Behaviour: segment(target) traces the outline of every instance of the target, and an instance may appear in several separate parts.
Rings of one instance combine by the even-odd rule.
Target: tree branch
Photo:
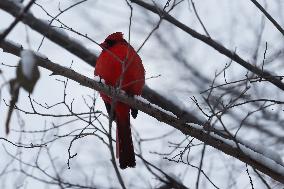
[[[93,67],[94,67],[96,62],[97,56],[95,55],[79,42],[69,37],[57,30],[49,27],[49,23],[43,21],[34,17],[31,13],[26,13],[23,18],[23,22],[36,31],[42,34],[44,33],[46,37],[55,43],[66,49],[66,50],[80,58],[87,63]],[[147,86],[145,86],[143,90],[142,96],[150,102],[157,105],[166,110],[170,111],[178,117],[192,123],[201,124],[206,122],[206,120],[200,118],[177,106],[171,101],[154,91]],[[0,0],[0,8],[6,11],[12,15],[16,17],[19,13],[20,7],[16,4],[11,1],[4,0]]]
[[[30,0],[30,1],[23,10],[19,12],[19,14],[7,29],[1,34],[0,35],[0,44],[1,42],[1,41],[5,39],[5,38],[12,30],[23,17],[25,13],[29,10],[36,0]]]
[[[251,0],[251,1],[269,20],[279,31],[280,32],[281,32],[284,37],[284,30],[277,22],[264,8],[255,0]]]
[[[272,75],[268,72],[258,68],[246,61],[234,52],[228,49],[214,40],[210,37],[201,34],[180,22],[170,15],[164,11],[158,8],[143,1],[139,0],[131,0],[131,2],[135,3],[148,10],[158,15],[172,24],[179,28],[193,37],[202,41],[216,50],[220,53],[224,55],[233,60],[240,65],[250,71],[265,79],[277,87],[283,90],[284,90],[284,83],[281,82],[281,78]]]
[[[79,83],[83,86],[99,91],[116,98],[120,101],[125,103],[155,118],[159,121],[163,122],[179,130],[186,135],[189,135],[221,151],[228,155],[232,156],[269,176],[275,180],[284,184],[284,166],[278,163],[274,160],[268,157],[245,144],[244,145],[236,140],[225,139],[219,136],[213,131],[209,134],[205,127],[200,126],[188,123],[186,121],[172,115],[163,110],[156,108],[150,104],[137,99],[138,98],[132,98],[122,93],[120,93],[114,88],[95,81],[72,70],[59,65],[52,62],[46,58],[40,56],[35,53],[34,55],[38,65],[53,72],[53,75],[61,75]],[[19,56],[20,52],[23,48],[7,41],[3,41],[0,46],[4,51]]]

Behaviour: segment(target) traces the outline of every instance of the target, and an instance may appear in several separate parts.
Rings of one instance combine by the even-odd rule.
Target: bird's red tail
[[[118,103],[116,109],[116,121],[117,125],[116,146],[116,154],[119,159],[120,169],[124,169],[128,167],[135,167],[136,163],[135,159],[135,155],[133,145],[131,133],[130,122],[130,115],[129,117],[130,108],[126,105],[119,102]]]

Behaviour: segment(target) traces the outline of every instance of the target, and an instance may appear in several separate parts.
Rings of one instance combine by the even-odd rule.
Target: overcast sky
[[[221,70],[230,60],[205,44],[163,21],[158,29],[145,44],[139,53],[141,57],[146,71],[147,85],[170,99],[187,110],[202,116],[190,98],[194,96],[198,99],[203,99],[199,92],[208,88],[210,86],[199,86],[191,77],[190,73],[186,72],[183,64],[175,60],[169,51],[174,51],[185,58],[191,66],[198,70],[209,79],[213,79],[216,71]],[[231,50],[235,50],[238,54],[246,60],[251,61],[256,42],[262,15],[249,0],[201,0],[194,2],[199,14],[211,37]],[[102,42],[107,35],[117,31],[123,32],[128,39],[128,32],[130,11],[124,0],[115,1],[107,0],[90,0],[77,6],[59,16],[62,22],[77,31],[87,35],[98,43]],[[64,172],[64,176],[80,183],[84,178],[84,174],[94,174],[94,183],[103,187],[118,186],[110,161],[110,157],[108,151],[96,137],[86,137],[75,142],[71,151],[79,154],[71,162],[71,169]],[[183,135],[178,130],[162,140],[157,140],[149,145],[142,145],[145,157],[162,167],[169,173],[174,174],[181,179],[186,186],[191,187],[196,184],[190,178],[196,178],[197,170],[180,165],[172,164],[151,152],[168,153],[170,149],[168,141],[179,142]],[[71,67],[76,71],[91,78],[93,77],[94,69],[83,61],[47,39],[45,39],[39,51],[54,62],[67,67]],[[32,95],[35,100],[41,103],[51,105],[61,101],[63,97],[63,83],[57,80],[67,80],[60,76],[50,76],[51,72],[41,68],[41,76]],[[134,9],[131,30],[131,43],[134,48],[138,49],[160,19],[156,16],[136,5],[132,4]],[[11,123],[11,133],[7,138],[13,141],[19,140],[19,133],[12,130],[19,130],[23,118],[25,130],[38,130],[65,122],[70,118],[55,118],[21,114],[21,119],[19,120],[15,111]],[[225,162],[233,158],[220,153],[209,146],[206,160],[205,169],[213,171],[208,173],[218,187],[223,188],[229,188],[223,177],[228,178]],[[156,137],[173,130],[172,128],[139,111],[138,119],[131,119],[132,124],[141,138],[147,138]],[[20,22],[6,38],[23,45],[25,48],[37,51],[43,36]],[[68,104],[74,99],[73,108],[74,112],[87,112],[89,108],[85,105],[83,97],[91,104],[90,96],[100,96],[95,92],[72,81],[69,81],[66,91]],[[268,45],[267,56],[283,48],[283,36],[266,19],[264,31],[259,50],[263,56],[266,41]],[[178,20],[199,32],[205,34],[196,17],[190,4],[186,0],[171,12]],[[55,141],[52,146],[51,151],[53,157],[58,159],[56,163],[60,169],[67,169],[68,148],[71,137]],[[0,184],[0,188],[13,188],[17,185],[23,184],[23,188],[43,188],[44,184],[34,180],[18,175],[9,174]],[[143,168],[122,171],[128,184],[138,185],[146,180],[153,185],[159,183]],[[41,5],[52,15],[59,14],[58,6],[61,10],[78,1],[70,0],[38,0],[37,3]],[[235,161],[235,188],[249,188],[250,184],[242,162]],[[284,26],[284,1],[283,0],[267,1],[267,10]],[[8,87],[3,87],[0,105],[1,124],[0,136],[5,138],[4,127],[7,109],[2,99],[9,101]],[[69,31],[63,31],[70,37],[74,38],[97,55],[102,51],[98,45]],[[18,149],[2,141],[0,150],[1,156],[0,170],[11,159],[4,150],[4,145],[10,153],[16,153]],[[237,64],[233,64],[228,70],[227,79],[244,78],[246,71]],[[17,65],[19,58],[0,51],[0,62],[9,65]],[[15,19],[0,9],[0,30],[4,29]],[[85,123],[77,121],[61,128],[58,134],[63,135],[74,129],[84,127]],[[26,110],[31,111],[27,92],[21,91],[18,106]],[[262,93],[263,97],[275,96],[275,99],[283,99],[283,95],[274,86]],[[36,17],[47,21],[51,20],[42,9],[35,5],[30,10]],[[31,163],[34,159],[36,154],[36,149],[22,149],[23,159]],[[269,70],[277,74],[283,73],[283,60],[265,67]],[[0,65],[7,81],[15,76],[15,68]],[[40,142],[41,134],[26,134],[21,140],[27,143],[34,142]],[[68,112],[62,105],[49,111],[37,106],[38,111],[61,114]],[[105,112],[105,108],[101,99],[96,100],[96,108]],[[158,40],[156,35],[162,36],[168,43],[168,48]],[[47,157],[42,157],[41,163],[47,167],[51,167]],[[243,138],[250,141],[256,137],[254,133],[249,133]],[[198,165],[199,157],[193,155],[191,160],[193,165]],[[107,128],[108,121],[104,118],[99,118]],[[199,153],[201,148],[192,149],[192,154]],[[261,65],[262,59],[258,58],[256,64]],[[164,5],[166,1],[157,1],[159,5]],[[47,138],[51,138],[55,133],[50,132]],[[255,180],[255,187],[257,188],[259,181]],[[283,157],[284,151],[279,151]],[[212,188],[207,182],[207,188]],[[220,78],[218,81],[225,82]],[[58,22],[53,24],[59,26]],[[196,144],[200,143],[196,139]],[[16,162],[15,167],[19,166]],[[142,163],[138,161],[138,165]]]

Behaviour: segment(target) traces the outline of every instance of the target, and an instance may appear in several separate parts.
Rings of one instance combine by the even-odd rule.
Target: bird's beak
[[[100,46],[103,50],[107,48],[107,44],[104,42],[100,44]]]

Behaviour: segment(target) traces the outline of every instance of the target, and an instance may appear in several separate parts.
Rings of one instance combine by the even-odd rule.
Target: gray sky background
[[[170,44],[170,48],[174,49],[185,57],[191,66],[199,70],[209,79],[213,79],[216,71],[222,69],[230,60],[210,47],[186,34],[182,31],[163,21],[160,27],[150,38],[139,53],[143,61],[146,71],[146,77],[160,76],[146,81],[148,86],[163,94],[188,110],[200,115],[190,97],[194,96],[198,99],[202,98],[193,82],[181,63],[176,61],[156,39],[155,34],[163,36]],[[211,36],[229,49],[234,50],[246,60],[251,60],[262,15],[249,0],[201,0],[194,2],[200,16]],[[90,0],[62,14],[59,18],[65,24],[82,33],[86,34],[97,42],[101,43],[108,34],[118,31],[122,31],[127,39],[130,13],[125,1],[104,0]],[[71,170],[64,171],[64,177],[79,183],[84,180],[84,174],[94,175],[93,182],[102,187],[119,186],[111,166],[109,153],[99,140],[94,137],[86,137],[75,142],[71,151],[79,154],[71,162]],[[183,165],[172,164],[151,152],[165,153],[170,151],[168,141],[179,142],[182,135],[179,131],[175,131],[172,135],[160,140],[142,146],[145,157],[162,167],[169,173],[175,174],[191,189],[195,184],[197,170]],[[73,70],[92,78],[94,69],[81,60],[47,39],[46,38],[39,52],[45,55],[52,61],[61,65],[69,67],[72,63]],[[63,99],[63,84],[55,79],[66,80],[59,76],[49,76],[50,72],[40,68],[41,77],[37,84],[32,97],[39,102],[51,105]],[[131,44],[137,50],[158,21],[158,17],[133,4],[134,12],[131,31]],[[231,176],[227,174],[227,165],[233,158],[225,155],[208,146],[208,155],[205,159],[204,170],[212,170],[208,174],[217,186],[221,188],[229,188],[224,179]],[[131,123],[141,138],[157,137],[174,129],[139,111],[137,120],[132,119]],[[21,23],[9,34],[8,39],[21,44],[26,48],[36,51],[43,36]],[[67,89],[67,102],[71,103],[72,99],[75,99],[73,106],[74,112],[84,112],[89,111],[83,101],[82,96],[86,97],[91,104],[89,95],[93,96],[95,92],[70,80]],[[283,47],[283,37],[269,21],[265,19],[265,27],[259,51],[263,55],[266,40],[268,44],[267,57]],[[69,119],[26,115],[21,113],[25,130],[36,130],[62,123]],[[171,12],[178,20],[201,33],[204,33],[190,5],[185,1]],[[126,183],[133,186],[148,182],[154,185],[159,183],[137,161],[139,169],[128,169],[122,172],[126,179]],[[45,184],[16,174],[8,174],[0,184],[0,188],[15,188],[21,184],[25,188],[43,188]],[[67,169],[68,145],[73,138],[69,137],[54,142],[51,149],[51,154],[55,158],[59,169]],[[249,180],[245,171],[245,164],[236,160],[234,174],[236,182],[235,188],[250,188]],[[61,10],[77,1],[68,0],[38,0],[37,2],[53,15],[58,14],[58,3],[60,3]],[[267,10],[284,26],[284,1],[276,0],[267,2]],[[229,69],[226,76],[229,81],[238,78],[244,78],[246,71],[234,62]],[[18,150],[5,142],[1,141],[0,153],[1,154],[0,171],[10,158],[4,151],[4,146],[10,153],[14,153]],[[71,32],[64,31],[71,37],[77,40],[97,54],[100,52],[100,48],[95,44]],[[17,141],[19,136],[18,132],[12,131],[21,129],[15,111],[11,124],[12,133],[6,138],[13,141]],[[0,136],[5,138],[4,127],[7,109],[1,98],[0,107]],[[14,56],[0,51],[0,63],[11,65],[16,65],[19,59]],[[270,90],[264,89],[260,90],[264,97],[275,96],[275,99],[283,99],[283,95],[274,87],[268,84]],[[0,30],[4,29],[13,21],[13,17],[0,10]],[[74,129],[84,126],[84,122],[74,122],[60,129],[59,134],[63,135]],[[283,73],[283,57],[282,60],[269,65],[265,68],[277,74]],[[22,91],[17,105],[24,109],[31,110],[26,92]],[[35,159],[36,149],[22,149],[22,157],[27,161],[31,162]],[[41,134],[26,134],[22,140],[26,143],[39,142]],[[31,10],[36,17],[46,20],[50,19],[40,8],[34,5]],[[15,69],[0,65],[0,68],[4,73],[7,80],[15,76]],[[38,111],[57,113],[67,113],[63,106],[47,111],[37,106]],[[248,140],[260,139],[253,133],[247,133],[244,129],[243,138]],[[8,90],[6,86],[2,91],[2,98],[8,102],[9,98]],[[50,163],[46,157],[41,157],[42,166],[49,169]],[[96,108],[105,111],[102,100],[98,97]],[[198,165],[200,157],[192,155],[192,164]],[[201,147],[192,149],[192,154],[200,152]],[[107,119],[99,118],[106,127],[108,123]],[[262,60],[260,56],[256,64],[261,66]],[[256,179],[254,184],[257,189],[260,181]],[[155,1],[159,4],[164,5],[166,1]],[[154,23],[149,23],[146,19],[151,19]],[[206,89],[210,86],[201,86],[202,89]],[[283,158],[284,151],[279,151]],[[207,188],[212,188],[207,182]],[[15,162],[14,167],[20,166]],[[49,133],[51,138],[54,133]],[[30,41],[30,47],[26,40]],[[148,188],[146,185],[140,188]],[[224,82],[221,77],[220,83]],[[196,139],[196,144],[200,143]]]

